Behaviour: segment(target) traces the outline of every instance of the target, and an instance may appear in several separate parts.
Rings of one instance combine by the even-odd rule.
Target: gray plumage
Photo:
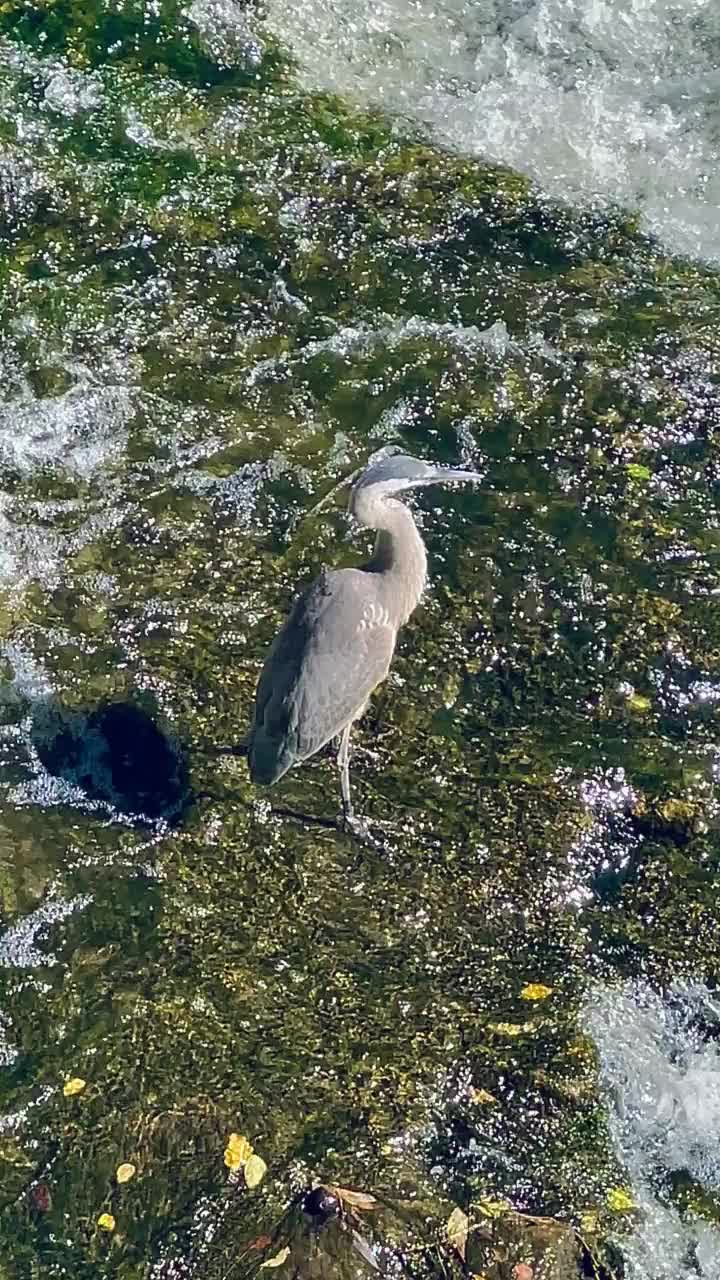
[[[257,686],[254,722],[247,740],[250,773],[254,782],[271,786],[293,766],[313,755],[335,737],[341,739],[338,755],[344,815],[351,821],[348,752],[351,726],[363,713],[373,691],[388,675],[399,628],[407,621],[423,593],[427,565],[425,548],[410,510],[391,495],[429,484],[478,480],[476,473],[435,467],[405,454],[373,461],[356,482],[351,494],[350,510],[360,523],[378,531],[374,554],[365,567],[322,571],[318,578],[302,593],[270,648]]]

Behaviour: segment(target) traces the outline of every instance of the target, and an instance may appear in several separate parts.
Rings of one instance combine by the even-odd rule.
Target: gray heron
[[[254,720],[245,742],[251,778],[256,784],[273,785],[293,766],[311,757],[334,738],[339,741],[337,756],[344,822],[349,826],[355,824],[349,781],[349,745],[352,726],[363,714],[372,693],[388,674],[399,629],[408,621],[423,593],[427,570],[426,550],[411,511],[396,495],[424,486],[480,480],[476,472],[432,465],[402,453],[371,462],[351,490],[349,510],[361,525],[377,531],[374,554],[364,567],[324,570],[299,597],[269,649],[257,686]]]

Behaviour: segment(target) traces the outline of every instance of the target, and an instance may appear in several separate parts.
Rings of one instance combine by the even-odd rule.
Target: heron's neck
[[[389,604],[400,625],[407,621],[421,598],[426,581],[427,561],[425,548],[410,510],[401,502],[391,499],[385,499],[373,505],[372,526],[378,530],[374,552],[366,571],[380,574],[387,585]]]

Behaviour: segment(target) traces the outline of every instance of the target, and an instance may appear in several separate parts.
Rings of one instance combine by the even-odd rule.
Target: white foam
[[[10,694],[14,699],[33,703],[48,699],[53,691],[53,686],[44,668],[34,658],[28,649],[16,640],[7,640],[0,645],[0,653],[12,667],[13,675],[11,680],[2,686],[2,696],[5,701]]]
[[[160,138],[155,132],[134,109],[129,108],[124,111],[126,126],[125,132],[128,139],[139,146],[160,150],[172,150],[172,145]]]
[[[46,1085],[39,1088],[30,1102],[0,1116],[0,1135],[21,1133],[27,1124],[28,1117],[34,1108],[41,1107],[52,1095],[54,1086]],[[49,989],[42,984],[38,983],[36,979],[29,979],[23,982],[24,987],[31,985],[43,994]]]
[[[110,461],[122,455],[126,442],[125,427],[134,412],[134,397],[131,388],[122,385],[100,387],[77,386],[61,395],[25,402],[0,404],[0,462],[13,467],[24,474],[31,474],[41,466],[62,469],[87,480]]]
[[[32,221],[38,204],[52,187],[51,180],[41,167],[24,154],[20,147],[5,145],[0,156],[0,205],[4,219],[10,222],[16,227],[29,225]],[[3,355],[3,366],[8,358],[6,351]]]
[[[0,1010],[0,1069],[7,1067],[19,1057],[19,1052],[15,1046],[11,1043],[10,1036],[10,1030],[11,1026],[10,1019]],[[0,1132],[2,1123],[0,1119]]]
[[[49,899],[29,915],[14,923],[0,938],[0,967],[13,968],[32,968],[50,965],[56,963],[56,958],[46,950],[41,950],[37,944],[38,940],[49,926],[65,919],[78,910],[84,909],[93,899],[87,895],[77,895],[70,900],[59,898]]]
[[[441,143],[486,161],[507,165],[531,176],[550,196],[588,204],[620,204],[640,212],[645,229],[657,235],[674,252],[720,261],[720,147],[718,143],[717,43],[720,32],[720,7],[712,0],[362,0],[267,0],[267,24],[296,55],[303,85],[349,96],[364,106],[379,106],[422,125]]]
[[[584,1021],[598,1048],[601,1082],[607,1094],[610,1117],[610,1133],[619,1159],[626,1170],[639,1212],[632,1235],[621,1240],[628,1280],[716,1280],[720,1272],[720,1231],[715,1224],[680,1214],[668,1194],[669,1176],[675,1171],[687,1171],[702,1188],[715,1193],[720,1189],[720,1047],[701,1027],[720,1030],[720,1003],[703,985],[674,985],[664,998],[642,983],[627,983],[622,988],[597,991],[585,1009]]]
[[[263,47],[251,23],[252,12],[247,5],[241,5],[232,0],[192,0],[187,16],[197,28],[203,44],[212,58],[221,66],[240,66],[246,69],[256,68],[263,59]]]
[[[499,320],[484,331],[476,327],[428,321],[416,316],[401,320],[388,318],[385,324],[375,327],[362,323],[355,326],[344,326],[328,337],[310,341],[291,355],[267,359],[256,365],[247,376],[250,386],[284,376],[293,368],[300,366],[319,355],[326,354],[343,360],[366,359],[381,351],[394,351],[406,342],[425,340],[444,345],[472,359],[482,357],[500,360],[521,348],[511,340],[505,323]]]
[[[103,98],[102,88],[98,81],[91,76],[81,72],[60,67],[51,76],[44,93],[45,104],[53,111],[62,115],[73,116],[83,112],[93,111],[101,105]]]

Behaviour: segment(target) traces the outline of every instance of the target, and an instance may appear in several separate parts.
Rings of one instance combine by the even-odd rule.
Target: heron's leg
[[[346,726],[341,735],[337,755],[337,764],[340,776],[340,782],[343,812],[343,816],[346,821],[352,821],[354,815],[350,791],[349,770],[349,745],[352,722]]]

